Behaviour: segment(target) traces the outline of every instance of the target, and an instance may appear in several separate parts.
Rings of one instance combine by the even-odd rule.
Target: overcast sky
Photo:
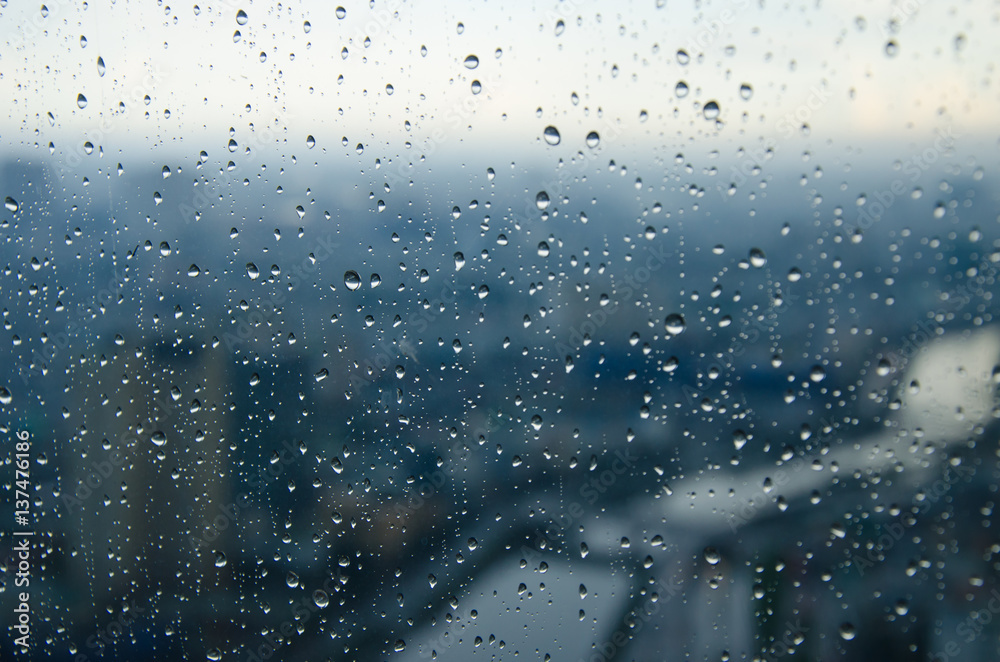
[[[273,3],[230,0],[193,3],[76,2],[52,0],[44,13],[37,2],[10,2],[0,12],[0,89],[9,111],[0,117],[0,143],[10,150],[53,142],[60,152],[96,135],[107,153],[122,149],[137,139],[187,154],[225,149],[232,126],[238,150],[270,140],[261,129],[270,122],[297,148],[312,134],[321,148],[343,149],[342,139],[393,155],[406,143],[444,142],[523,153],[539,148],[579,152],[591,130],[640,146],[733,145],[797,135],[804,118],[815,141],[902,140],[922,144],[935,128],[954,125],[962,135],[995,143],[998,4],[990,1],[871,3],[857,1],[788,3],[733,0],[700,3],[654,0],[627,2],[375,2],[341,1],[346,16],[338,19],[335,2]],[[545,146],[542,133],[551,124],[563,135],[559,147]],[[704,105],[716,101],[720,122],[705,119]],[[687,49],[692,59],[683,65],[677,49]],[[677,83],[687,84],[689,93],[679,99]],[[474,70],[465,65],[469,54],[479,58]],[[478,95],[471,93],[476,79],[484,86]],[[99,76],[98,57],[106,64],[105,76]],[[894,35],[885,23],[896,17]]]

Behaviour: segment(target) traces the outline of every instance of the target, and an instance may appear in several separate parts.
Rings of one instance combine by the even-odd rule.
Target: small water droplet
[[[739,93],[741,98],[745,100],[749,100],[753,95],[753,91],[752,87],[748,84],[744,83],[740,87]]]
[[[689,88],[685,81],[682,80],[677,83],[675,87],[675,96],[678,98],[683,98],[687,96],[689,91]]]
[[[466,261],[462,252],[456,252],[453,257],[454,257],[454,263],[456,272],[460,270],[465,266]]]
[[[200,268],[196,264],[191,264],[186,274],[190,277],[195,277],[199,276],[201,272]]]
[[[291,588],[296,588],[299,584],[299,577],[295,572],[289,571],[286,577],[286,584]]]
[[[839,629],[839,633],[842,639],[847,640],[853,640],[856,635],[856,630],[852,623],[847,622],[842,624]]]
[[[548,194],[544,191],[540,191],[536,196],[535,202],[538,209],[541,210],[545,210],[549,206],[550,202]]]
[[[719,553],[715,548],[711,547],[707,547],[704,551],[704,557],[707,562],[711,565],[717,565],[721,561],[721,557]]]
[[[97,59],[97,68],[99,76],[103,77],[105,75],[106,69],[105,63],[102,57],[99,56]]]
[[[338,6],[335,11],[336,17],[342,20],[346,17],[346,9],[342,6]]]
[[[227,563],[227,559],[224,553],[220,552],[216,552],[215,566],[220,568],[225,567]]]

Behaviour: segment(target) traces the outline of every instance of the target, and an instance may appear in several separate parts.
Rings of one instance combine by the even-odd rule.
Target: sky
[[[998,3],[981,0],[948,3],[913,0],[892,3],[641,0],[633,2],[416,2],[396,0],[369,2],[336,2],[270,3],[229,0],[199,4],[52,1],[45,4],[10,2],[0,9],[0,93],[10,100],[0,120],[0,142],[8,151],[50,144],[63,159],[88,140],[110,153],[123,153],[138,141],[173,152],[223,154],[233,138],[236,150],[273,145],[276,139],[298,147],[312,135],[319,148],[355,150],[359,143],[388,156],[447,143],[463,150],[490,150],[508,157],[571,157],[588,149],[586,138],[592,131],[638,150],[672,150],[692,143],[705,150],[803,137],[819,145],[832,140],[860,147],[884,142],[925,144],[937,129],[953,125],[968,139],[994,143],[998,101],[996,82]],[[548,145],[542,134],[549,125],[560,131],[560,144]],[[718,118],[706,118],[709,101],[719,105]]]

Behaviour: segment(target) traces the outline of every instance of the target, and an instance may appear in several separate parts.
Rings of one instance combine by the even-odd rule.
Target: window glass
[[[1000,256],[996,2],[766,2],[762,0],[481,2],[384,0],[328,2],[0,2],[0,225],[2,493],[4,660],[390,660],[1000,660],[1000,542],[991,523],[997,498],[1000,336],[994,316]]]

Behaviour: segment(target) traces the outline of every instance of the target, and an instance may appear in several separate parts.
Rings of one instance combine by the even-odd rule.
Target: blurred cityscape
[[[664,178],[641,189],[605,162],[571,193],[544,186],[545,172],[462,162],[411,173],[408,186],[373,171],[369,191],[342,192],[340,171],[265,173],[199,156],[184,163],[143,167],[100,161],[79,191],[42,159],[8,160],[2,168],[4,319],[12,350],[0,356],[7,379],[5,434],[26,428],[34,438],[36,657],[54,660],[267,659],[298,660],[482,659],[597,660],[928,660],[1000,660],[1000,621],[976,617],[997,596],[1000,541],[991,527],[1000,469],[1000,332],[994,320],[1000,240],[996,231],[997,185],[988,178],[953,178],[940,199],[901,197],[861,233],[854,198],[824,205],[849,210],[823,217],[803,215],[799,201],[761,194],[749,204],[725,192],[730,183],[694,174],[685,159],[658,164]],[[12,558],[3,567],[2,608],[13,607]],[[773,190],[801,173],[769,170]],[[872,179],[868,191],[889,190],[893,182]]]

